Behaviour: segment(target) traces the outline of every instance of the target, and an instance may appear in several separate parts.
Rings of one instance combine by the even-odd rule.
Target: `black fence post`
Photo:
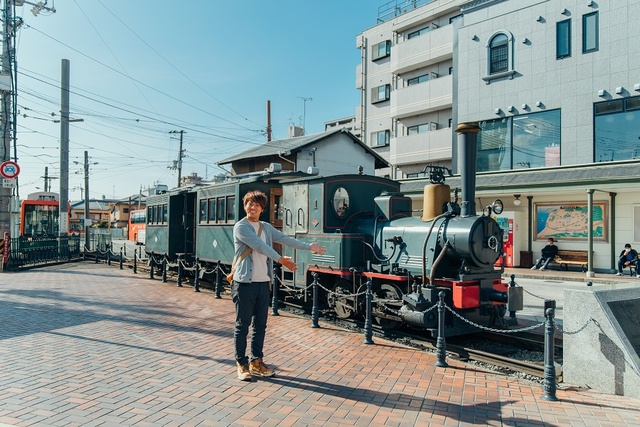
[[[544,373],[543,388],[544,394],[542,397],[543,400],[552,401],[558,401],[556,394],[556,374],[554,360],[554,334],[555,330],[554,315],[555,309],[550,307],[545,310],[546,315],[544,345]],[[555,306],[555,301],[553,301],[553,305]],[[545,301],[546,306],[547,301]]]
[[[121,247],[120,251],[120,255],[119,268],[121,271],[123,268],[123,248]]]
[[[445,304],[444,300],[445,296],[445,292],[440,291],[438,295],[439,296],[438,309],[438,334],[436,346],[436,354],[437,358],[436,367],[446,367],[450,366],[446,363],[446,344],[444,326],[445,328]]]
[[[366,299],[365,297],[366,305],[365,330],[365,338],[363,342],[365,344],[374,344],[372,331],[372,282],[369,278],[366,283]]]
[[[516,285],[515,278],[515,274],[511,274],[510,276],[511,280],[509,283],[509,287],[515,287]],[[509,318],[512,319],[516,319],[516,311],[509,311]]]
[[[177,285],[175,286],[179,287],[182,287],[182,260],[180,254],[177,259]]]
[[[217,299],[221,299],[222,278],[221,267],[221,261],[219,260],[217,261],[216,270],[216,275],[215,298]]]
[[[319,328],[319,324],[318,322],[319,318],[318,303],[318,274],[315,272],[312,273],[313,279],[313,293],[312,316],[312,328]]]
[[[133,273],[136,274],[137,274],[137,251],[134,251],[133,268]]]
[[[155,260],[154,262],[155,257],[154,256],[154,252],[151,252],[151,255],[149,259],[150,273],[150,279],[154,279],[154,268]]]
[[[196,256],[195,261],[195,269],[194,288],[194,292],[200,292],[199,284],[200,276],[199,260]]]
[[[167,282],[167,262],[166,257],[163,256],[162,265],[162,282],[165,283]]]
[[[279,269],[276,267],[273,268],[272,292],[272,311],[271,316],[279,316],[278,309],[278,300],[279,286],[278,282],[279,274]]]
[[[106,253],[107,259],[107,263],[110,267],[111,265],[111,249],[109,245],[107,245],[106,249],[107,255]]]

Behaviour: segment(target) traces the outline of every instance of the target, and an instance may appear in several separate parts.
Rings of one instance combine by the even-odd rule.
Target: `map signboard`
[[[539,240],[544,240],[551,238],[565,240],[587,240],[588,236],[588,207],[586,203],[535,203],[534,239]],[[606,241],[607,221],[607,206],[606,202],[593,202],[593,224],[592,235],[594,240]]]

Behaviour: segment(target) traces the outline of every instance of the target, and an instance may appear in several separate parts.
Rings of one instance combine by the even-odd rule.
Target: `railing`
[[[434,0],[394,0],[384,4],[378,8],[378,15],[377,22],[382,23],[387,21],[395,17],[403,14],[425,4],[432,2]]]
[[[81,240],[79,236],[70,236],[61,238],[43,237],[19,237],[10,239],[9,257],[5,265],[3,266],[5,270],[17,270],[21,268],[37,265],[43,265],[67,261],[81,257]]]

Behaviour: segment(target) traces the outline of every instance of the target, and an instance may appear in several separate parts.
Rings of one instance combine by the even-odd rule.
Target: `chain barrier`
[[[480,329],[492,332],[499,333],[507,333],[507,334],[511,333],[524,332],[536,329],[542,326],[544,326],[544,322],[533,325],[528,327],[517,329],[511,329],[507,330],[503,329],[497,329],[483,326],[475,323],[463,317],[451,308],[445,303],[444,307],[461,320],[471,325]]]
[[[593,322],[594,323],[597,325],[597,321],[591,317],[580,327],[580,328],[575,331],[563,331],[563,334],[570,335],[574,335],[579,333],[583,331],[589,324]]]

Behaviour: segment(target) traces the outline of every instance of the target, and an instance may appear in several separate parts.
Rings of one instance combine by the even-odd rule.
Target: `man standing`
[[[534,270],[538,268],[543,271],[547,268],[550,261],[554,259],[558,252],[558,247],[554,245],[554,241],[553,237],[548,239],[548,244],[542,249],[540,258],[538,258],[535,264],[531,269]]]
[[[635,266],[636,272],[636,277],[640,279],[640,272],[638,269],[639,260],[638,262],[638,252],[632,248],[628,242],[625,246],[624,250],[620,253],[618,263],[618,271],[615,276],[623,276],[623,268],[628,267],[631,265]]]
[[[282,256],[271,247],[276,242],[296,249],[309,250],[322,256],[325,252],[325,247],[316,243],[308,244],[290,237],[274,228],[271,224],[259,220],[261,213],[265,210],[268,199],[266,195],[259,191],[250,191],[242,198],[246,217],[235,223],[233,232],[235,251],[235,267],[231,289],[232,300],[235,304],[236,316],[234,335],[238,378],[243,381],[252,381],[251,375],[266,377],[272,376],[276,373],[263,362],[263,349],[270,297],[269,285],[272,279],[274,260],[293,272],[298,268],[290,257]],[[253,329],[251,341],[251,361],[246,354],[248,329],[251,324]]]

